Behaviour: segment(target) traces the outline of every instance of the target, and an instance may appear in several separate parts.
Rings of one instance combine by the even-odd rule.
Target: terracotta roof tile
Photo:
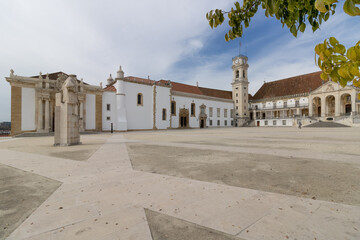
[[[169,86],[168,82],[170,81],[164,80],[157,81],[153,80],[144,78],[135,77],[133,76],[129,76],[124,78],[127,79],[125,80],[132,82],[145,84],[152,85],[157,84],[155,85],[162,86]]]
[[[194,94],[203,95],[203,94],[200,89],[196,86],[189,85],[175,82],[171,82],[172,86],[171,90],[181,92],[189,93]]]
[[[106,91],[116,92],[117,91],[115,87],[116,86],[110,85],[107,86],[103,89]]]
[[[286,96],[298,94],[307,93],[316,89],[322,85],[324,81],[320,77],[321,72],[316,72],[307,74],[304,75],[296,76],[284,79],[271,82],[264,83],[260,89],[256,93],[252,98],[252,100],[256,100]]]
[[[202,95],[208,96],[220,98],[227,99],[232,99],[232,91],[228,91],[222,90],[214,89],[199,87],[200,91],[204,94]]]

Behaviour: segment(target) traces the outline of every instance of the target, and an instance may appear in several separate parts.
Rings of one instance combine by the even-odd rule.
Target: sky
[[[233,6],[234,1],[202,0],[96,0],[89,1],[81,0],[10,0],[0,0],[0,121],[10,121],[10,85],[5,79],[10,73],[10,69],[14,69],[16,75],[27,76],[62,71],[68,74],[75,74],[86,82],[94,85],[105,84],[109,74],[115,74],[121,64],[126,76],[149,77],[154,80],[164,79],[194,85],[198,82],[199,86],[227,90],[231,90],[232,72],[232,58],[240,53],[249,56],[249,92],[254,95],[263,83],[320,70],[314,64],[314,45],[333,35],[346,46],[351,46],[360,40],[359,17],[346,16],[339,5],[336,13],[314,33],[309,27],[296,38],[274,18],[265,18],[263,9],[259,11],[250,23],[250,27],[245,30],[242,38],[226,43],[223,37],[228,30],[227,24],[215,29],[211,29],[205,17],[207,12],[217,8],[227,10]]]

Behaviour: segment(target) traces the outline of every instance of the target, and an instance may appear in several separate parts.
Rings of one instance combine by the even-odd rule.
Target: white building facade
[[[78,79],[78,114],[80,131],[117,131],[140,130],[158,130],[180,128],[201,128],[243,126],[267,127],[272,126],[295,126],[300,123],[306,124],[318,121],[335,121],[351,125],[360,125],[360,89],[353,86],[341,87],[338,83],[320,80],[320,72],[312,73],[266,83],[253,96],[248,93],[249,80],[248,75],[248,57],[240,55],[232,59],[232,65],[233,77],[231,83],[233,91],[227,91],[200,87],[164,80],[158,81],[130,76],[125,77],[121,66],[113,80],[111,74],[107,81],[106,87],[89,85]],[[26,132],[48,133],[54,131],[54,118],[55,94],[60,91],[63,82],[69,75],[61,72],[31,77],[16,76],[12,69],[10,75],[6,80],[11,84],[11,120],[12,136]]]

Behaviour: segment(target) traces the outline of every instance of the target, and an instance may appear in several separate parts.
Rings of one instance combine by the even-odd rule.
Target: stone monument
[[[70,75],[62,84],[60,92],[56,93],[55,120],[55,133],[54,146],[68,146],[73,145],[80,144],[79,121],[79,111],[78,104],[79,106],[78,95],[78,81],[75,75]]]

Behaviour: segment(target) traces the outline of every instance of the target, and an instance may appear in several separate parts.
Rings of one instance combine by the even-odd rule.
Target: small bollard
[[[111,123],[111,133],[113,133],[113,123]]]

